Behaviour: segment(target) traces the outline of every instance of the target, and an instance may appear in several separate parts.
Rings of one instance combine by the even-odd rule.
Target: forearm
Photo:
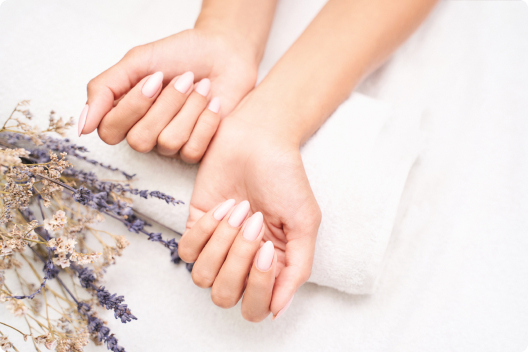
[[[248,97],[244,103],[261,104],[261,108],[266,111],[265,123],[274,126],[284,134],[292,136],[300,144],[310,137],[330,115],[348,96],[361,79],[377,67],[406,39],[428,14],[437,0],[330,0],[301,36],[275,66],[264,80]]]
[[[246,49],[252,51],[258,63],[263,55],[275,11],[277,0],[204,0],[202,4],[202,9],[194,28],[202,28],[212,30],[235,37],[238,43]]]

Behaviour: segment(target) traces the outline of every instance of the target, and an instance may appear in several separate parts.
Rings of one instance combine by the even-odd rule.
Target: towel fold
[[[417,156],[422,144],[420,126],[421,114],[417,111],[403,111],[357,93],[346,101],[306,144],[301,151],[306,171],[316,198],[323,212],[323,217],[317,240],[313,269],[309,281],[317,284],[332,287],[351,294],[369,294],[374,292],[376,283],[382,272],[384,258],[391,234],[400,199],[409,171]]]
[[[398,112],[386,104],[355,92],[306,144],[301,151],[307,174],[323,214],[323,219],[318,236],[313,270],[310,282],[331,287],[353,294],[363,294],[372,293],[382,270],[382,262],[389,240],[400,197],[409,170],[418,153],[420,113]],[[81,139],[94,158],[138,175],[133,187],[163,191],[189,204],[198,167],[150,153],[146,155],[135,152],[124,142],[117,146],[107,146],[94,135]],[[184,230],[188,211],[187,205],[173,208],[163,203],[135,199],[135,206],[139,211],[180,232]]]

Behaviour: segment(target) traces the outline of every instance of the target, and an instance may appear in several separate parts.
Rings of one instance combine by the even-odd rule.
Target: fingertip
[[[178,91],[183,94],[186,94],[190,89],[193,84],[194,80],[194,76],[193,72],[189,71],[187,71],[179,77],[176,81],[174,85],[174,88]]]
[[[142,93],[145,97],[150,98],[154,97],[157,93],[161,91],[161,87],[163,82],[163,78],[164,78],[163,72],[159,71],[151,75],[146,81],[143,85],[142,89],[141,90]]]
[[[218,113],[220,108],[220,99],[217,97],[213,97],[208,105],[207,109],[208,108],[211,111],[215,113]]]
[[[87,113],[88,115],[89,106],[90,105],[86,104],[81,113],[78,122],[78,134],[79,138],[81,136],[86,123]]]
[[[269,241],[267,241],[260,249],[258,257],[256,264],[257,269],[262,272],[267,272],[271,268],[274,261],[275,253],[273,242]]]
[[[103,86],[95,93],[89,94],[88,99],[86,106],[90,106],[89,107],[86,112],[83,129],[82,128],[81,134],[89,134],[96,130],[104,116],[113,108],[114,99],[114,95],[112,91],[107,87]]]
[[[275,321],[277,319],[288,309],[292,302],[295,295],[293,295],[286,304],[278,313],[273,315],[272,320],[273,321]]]
[[[210,80],[207,78],[205,78],[198,82],[195,87],[195,91],[199,94],[205,97],[207,97],[208,94],[210,90],[211,84]]]

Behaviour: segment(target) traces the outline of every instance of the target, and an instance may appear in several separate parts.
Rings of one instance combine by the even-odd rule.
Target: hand
[[[211,296],[214,304],[228,309],[236,304],[245,290],[241,314],[249,321],[262,321],[271,311],[275,317],[288,305],[296,291],[310,276],[314,252],[315,241],[321,218],[321,213],[306,176],[299,151],[299,145],[280,133],[276,133],[260,123],[261,109],[252,110],[242,108],[223,120],[199,169],[191,201],[187,230],[179,245],[179,255],[185,262],[195,262],[191,276],[197,285],[204,288],[212,287]],[[240,203],[230,211],[222,208],[235,205],[233,199]],[[276,260],[269,255],[272,246],[276,255]],[[259,230],[259,222],[263,217],[263,224]],[[239,116],[250,116],[252,119],[244,119]],[[251,218],[243,223],[247,216],[252,214]],[[251,233],[245,234],[249,227]],[[272,243],[261,246],[268,241]]]
[[[217,127],[220,117],[229,113],[254,86],[257,75],[258,61],[249,46],[242,45],[236,34],[197,28],[179,33],[155,42],[136,47],[129,51],[121,61],[88,83],[88,101],[79,121],[79,134],[89,134],[97,128],[101,139],[109,144],[117,144],[125,138],[132,148],[140,152],[148,152],[157,145],[157,151],[163,155],[174,156],[180,151],[181,157],[187,162],[196,162],[201,159]],[[205,109],[209,97],[214,97],[210,103],[209,109]],[[200,81],[192,91],[194,81]]]

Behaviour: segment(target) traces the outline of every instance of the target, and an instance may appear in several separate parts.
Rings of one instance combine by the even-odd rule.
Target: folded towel
[[[398,111],[385,104],[355,92],[306,144],[301,151],[307,174],[323,214],[323,218],[317,241],[314,265],[310,282],[335,288],[349,293],[360,294],[372,293],[382,270],[382,264],[401,195],[409,169],[416,158],[420,139],[419,132],[420,114]],[[82,142],[90,151],[90,155],[99,160],[129,172],[138,174],[134,187],[165,192],[189,204],[198,166],[162,157],[154,153],[141,154],[134,151],[124,142],[116,146],[105,145],[95,134],[82,138]],[[188,206],[169,207],[165,204],[135,199],[136,208],[143,213],[180,232],[184,230],[188,211]]]

